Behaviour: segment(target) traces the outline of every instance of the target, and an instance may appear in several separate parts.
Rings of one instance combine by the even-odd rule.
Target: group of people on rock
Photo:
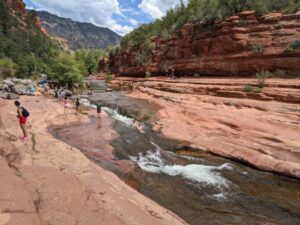
[[[24,135],[19,138],[23,141],[25,141],[29,140],[28,135],[28,133],[26,127],[27,120],[29,116],[29,114],[28,110],[24,108],[21,104],[21,102],[17,100],[16,102],[15,100],[15,105],[17,108],[17,116],[23,134]],[[73,108],[72,104],[69,100],[70,94],[63,88],[65,87],[55,87],[54,93],[54,97],[56,98],[58,102],[63,102],[63,105],[64,111],[63,115],[66,116],[69,114],[69,109]],[[75,115],[79,115],[81,106],[80,98],[78,96],[75,101],[74,103]],[[97,116],[99,118],[101,118],[102,105],[100,101],[99,101],[94,105],[96,106]],[[48,84],[44,84],[46,88]],[[90,94],[90,88],[88,94],[89,96]],[[48,88],[47,93],[49,90]]]
[[[74,106],[72,108],[72,104],[69,100],[70,94],[66,91],[64,87],[59,87],[58,89],[57,85],[54,90],[54,96],[57,100],[59,102],[63,102],[63,105],[64,111],[63,115],[66,116],[69,114],[69,109],[74,108],[75,110],[75,115],[80,115],[81,101],[79,97],[78,96],[74,102],[73,100]],[[22,141],[26,141],[29,140],[28,135],[28,133],[26,129],[26,125],[29,115],[29,111],[22,106],[20,102],[21,101],[15,101],[15,105],[17,108],[17,115],[21,129],[22,129],[23,136],[19,137]],[[136,120],[135,119],[132,123],[132,128],[139,130],[141,133],[145,133],[142,125]],[[98,119],[99,118],[101,118],[102,106],[101,102],[97,101],[94,105],[95,105]],[[50,85],[46,83],[44,83],[44,87],[48,86],[47,92],[51,91],[50,90]],[[93,95],[93,90],[92,92],[89,88],[87,94],[89,95]]]

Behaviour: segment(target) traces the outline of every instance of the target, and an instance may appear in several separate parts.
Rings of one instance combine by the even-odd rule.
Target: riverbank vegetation
[[[17,13],[10,10],[2,0],[0,0],[0,78],[12,77],[15,76],[19,78],[28,78],[37,77],[42,73],[47,74],[49,79],[55,79],[63,83],[67,83],[71,86],[74,82],[81,83],[85,76],[94,72],[96,72],[99,58],[104,55],[104,51],[98,50],[93,51],[89,50],[82,50],[74,52],[65,50],[56,40],[45,34],[41,31],[40,27],[36,24],[37,18],[34,11],[29,11],[23,15]]]
[[[190,0],[186,6],[182,1],[177,7],[171,9],[167,12],[166,16],[149,24],[144,24],[125,36],[122,40],[119,48],[115,49],[113,53],[123,52],[130,46],[143,46],[143,49],[151,48],[150,42],[151,36],[168,36],[186,23],[191,22],[200,22],[210,27],[216,19],[224,19],[228,16],[234,15],[245,10],[254,10],[259,14],[261,14],[273,11],[281,11],[286,13],[300,10],[300,4],[299,0],[263,0],[265,1],[257,0]]]

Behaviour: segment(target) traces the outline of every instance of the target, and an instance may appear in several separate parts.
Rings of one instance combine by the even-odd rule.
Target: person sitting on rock
[[[15,101],[15,105],[17,108],[17,116],[19,119],[19,123],[23,133],[23,137],[21,137],[19,138],[23,141],[25,141],[29,140],[27,133],[26,127],[27,117],[29,116],[29,112],[23,107],[22,107],[20,102],[19,101]]]

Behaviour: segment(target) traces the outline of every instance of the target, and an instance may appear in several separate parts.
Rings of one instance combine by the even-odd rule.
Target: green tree
[[[4,58],[0,59],[0,77],[3,79],[10,77],[13,77],[15,74],[17,69],[17,65],[9,58]]]

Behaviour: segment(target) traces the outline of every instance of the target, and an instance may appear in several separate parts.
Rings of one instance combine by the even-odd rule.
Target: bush
[[[253,87],[250,85],[248,84],[244,86],[243,91],[244,92],[252,92],[253,91]]]
[[[113,77],[111,73],[106,73],[105,76],[105,82],[107,83],[111,83],[111,82],[113,79]]]
[[[256,87],[254,91],[256,93],[261,93],[263,89],[259,87]]]
[[[275,77],[284,77],[287,73],[287,72],[283,70],[278,69],[276,70],[275,70],[273,74],[274,74]]]
[[[284,49],[284,53],[288,53],[293,52],[296,50],[300,48],[300,40],[296,40],[292,42]]]
[[[6,79],[4,78],[6,78],[15,76],[17,68],[17,65],[9,58],[4,58],[0,59],[0,78]]]
[[[142,83],[141,82],[137,82],[133,84],[133,90],[139,90],[139,89],[142,85]]]
[[[256,73],[257,83],[257,84],[259,88],[263,88],[265,86],[265,82],[267,78],[271,76],[271,73],[269,71],[265,71],[263,70]]]
[[[251,47],[252,51],[256,53],[262,54],[264,51],[264,46],[259,44],[252,44]]]
[[[151,72],[147,71],[145,74],[145,78],[150,78],[152,76]]]

